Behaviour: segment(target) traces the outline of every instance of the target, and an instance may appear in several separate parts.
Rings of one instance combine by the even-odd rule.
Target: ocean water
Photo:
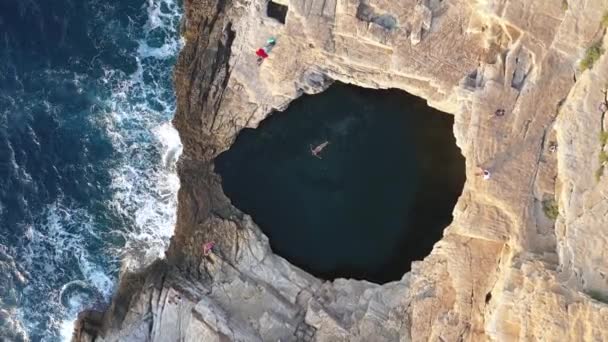
[[[452,221],[452,211],[463,189],[465,164],[452,132],[453,117],[428,107],[422,99],[397,90],[369,90],[337,83],[321,94],[303,97],[293,102],[285,112],[276,112],[256,129],[245,129],[239,134],[234,145],[216,159],[216,169],[221,176],[225,192],[236,206],[251,216],[269,238],[274,251],[296,265],[321,278],[332,279],[341,277],[363,279],[381,283],[400,279],[410,269],[411,261],[423,259],[441,237],[444,229]],[[326,141],[330,142],[317,159],[310,153],[310,149]]]
[[[183,43],[179,34],[182,5],[180,0],[54,0],[1,0],[0,5],[0,340],[60,341],[69,338],[76,314],[84,308],[103,307],[109,300],[121,266],[133,269],[144,266],[156,257],[162,257],[173,230],[179,181],[175,172],[175,162],[181,152],[179,136],[170,123],[176,105],[172,85],[172,69],[178,52]]]

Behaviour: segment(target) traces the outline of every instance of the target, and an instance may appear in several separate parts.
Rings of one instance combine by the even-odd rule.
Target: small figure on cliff
[[[489,180],[491,177],[491,172],[487,169],[483,169],[485,168],[478,167],[479,171],[475,173],[476,175],[480,176],[485,180]]]
[[[213,241],[209,241],[211,242],[207,242],[202,245],[203,255],[204,256],[206,257],[207,256],[212,252],[215,245],[215,242]]]
[[[267,53],[269,53],[272,48],[276,45],[276,39],[274,37],[270,37],[267,41],[265,47],[264,47]]]
[[[501,117],[505,115],[506,111],[503,109],[497,109],[494,114],[497,117]]]
[[[265,47],[261,48],[256,51],[256,54],[258,57],[257,61],[259,66],[267,57],[268,59],[269,55],[269,54],[274,46],[276,45],[276,40],[274,37],[270,37],[267,41]]]
[[[256,55],[258,56],[257,61],[258,65],[260,65],[263,61],[264,59],[268,58],[268,54],[266,52],[263,48],[261,48],[256,51]]]
[[[557,150],[557,143],[555,142],[551,142],[548,147],[549,152],[551,153],[555,153]]]
[[[322,159],[322,156],[321,158],[320,154],[330,142],[326,141],[322,143],[313,148],[311,144],[310,146],[310,150],[312,155],[320,159]]]

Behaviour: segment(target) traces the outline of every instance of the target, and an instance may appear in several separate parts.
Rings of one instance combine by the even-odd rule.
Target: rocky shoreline
[[[607,182],[600,172],[605,141],[598,138],[605,129],[605,88],[608,83],[608,60],[602,55],[590,70],[580,71],[579,62],[589,45],[606,40],[601,20],[608,5],[598,0],[570,4],[513,0],[399,0],[280,0],[289,7],[285,25],[267,16],[265,0],[185,0],[184,33],[186,43],[174,71],[178,104],[174,122],[185,148],[178,165],[180,181],[178,221],[167,255],[140,274],[124,274],[113,302],[105,313],[82,313],[75,335],[75,341],[166,341],[170,340],[251,341],[596,340],[608,340],[608,306],[603,299],[608,293],[608,275]],[[266,238],[252,220],[230,204],[214,171],[213,158],[229,147],[242,127],[254,127],[275,109],[283,109],[297,96],[321,92],[335,80],[371,88],[398,88],[426,99],[430,105],[455,116],[454,134],[467,163],[467,182],[454,212],[454,220],[430,254],[399,281],[382,285],[343,279],[325,283],[291,265],[271,251]],[[253,51],[271,35],[278,41],[269,58],[258,67]],[[479,166],[492,170],[492,178],[486,182],[474,174]],[[209,240],[218,243],[212,254],[204,257],[201,245]],[[555,203],[555,215],[546,213],[547,203]],[[506,114],[498,118],[492,114],[501,108]]]

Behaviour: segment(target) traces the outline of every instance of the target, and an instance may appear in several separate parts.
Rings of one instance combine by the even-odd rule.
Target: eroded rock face
[[[492,0],[275,0],[289,7],[285,26],[266,16],[265,0],[186,0],[185,38],[187,42],[176,67],[175,80],[179,106],[174,121],[185,148],[178,167],[181,181],[177,228],[166,258],[139,275],[125,275],[117,296],[102,320],[83,315],[76,340],[117,341],[165,340],[210,341],[309,341],[608,340],[608,305],[597,299],[608,293],[607,176],[595,177],[604,144],[598,137],[606,128],[603,90],[608,82],[608,59],[602,56],[591,69],[580,73],[577,62],[591,43],[606,39],[600,20],[608,4],[601,0],[573,1],[566,6],[559,1]],[[301,94],[322,91],[334,80],[375,88],[399,88],[427,99],[430,105],[455,115],[454,133],[467,163],[467,183],[454,212],[454,220],[428,257],[416,263],[401,280],[380,286],[363,281],[343,280],[321,282],[272,253],[265,238],[251,219],[230,205],[213,170],[213,158],[229,147],[242,127],[254,127],[275,108],[282,109]],[[269,59],[257,66],[253,52],[271,35],[278,39]],[[543,202],[553,198],[560,207],[556,223],[543,212]],[[205,258],[201,245],[212,240],[218,243],[213,253]],[[491,170],[492,178],[485,181],[475,174],[479,166]],[[497,109],[504,109],[505,116],[493,116]]]

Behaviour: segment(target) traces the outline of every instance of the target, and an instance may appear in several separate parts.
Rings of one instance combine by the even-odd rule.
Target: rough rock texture
[[[589,71],[579,71],[578,63],[589,46],[600,41],[608,45],[601,19],[608,2],[599,0],[563,1],[495,0],[279,0],[290,7],[285,26],[266,16],[265,0],[186,0],[185,37],[187,42],[174,72],[179,106],[174,121],[185,148],[178,167],[182,185],[179,194],[178,223],[166,260],[159,261],[141,274],[124,275],[117,296],[102,319],[85,313],[74,338],[79,341],[444,341],[479,340],[608,341],[608,298],[608,176],[601,176],[601,151],[607,148],[599,133],[608,129],[605,106],[608,77],[608,58],[602,56]],[[412,270],[399,281],[381,285],[345,279],[324,283],[293,266],[270,250],[267,239],[249,217],[237,211],[223,193],[218,176],[213,171],[213,157],[230,146],[240,128],[254,127],[275,109],[283,109],[300,94],[321,92],[334,80],[375,88],[399,88],[428,100],[429,104],[455,116],[454,134],[467,162],[467,182],[454,212],[454,220],[428,257],[412,265]],[[278,42],[269,59],[258,67],[253,52],[273,34]],[[200,244],[211,239],[219,243],[214,254],[204,258]],[[555,199],[560,211],[556,221],[546,215],[544,208]],[[492,178],[487,182],[474,175],[478,166],[492,170]],[[493,117],[495,109],[506,109],[505,117]]]

